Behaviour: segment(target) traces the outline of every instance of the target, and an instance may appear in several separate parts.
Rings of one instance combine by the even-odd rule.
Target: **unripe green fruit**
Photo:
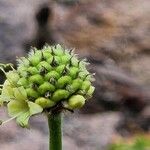
[[[43,77],[41,75],[37,74],[29,77],[29,82],[32,83],[42,84],[44,81]]]
[[[58,56],[62,56],[64,52],[63,51],[61,46],[59,45],[57,45],[55,51],[54,49],[54,54]],[[56,49],[57,49],[57,50],[56,51]]]
[[[56,86],[59,88],[63,88],[68,84],[72,83],[72,80],[70,76],[63,76],[59,79],[58,80]]]
[[[85,90],[86,91],[90,88],[91,84],[91,82],[86,80],[86,81],[83,82],[81,88],[81,90]]]
[[[69,94],[70,93],[66,90],[59,89],[55,91],[52,97],[52,100],[55,102],[59,102],[57,101],[63,100],[67,98],[68,98]]]
[[[61,65],[57,67],[56,70],[59,74],[63,74],[62,73],[65,68],[65,65]]]
[[[79,88],[80,90],[80,88],[82,84],[82,80],[80,79],[77,79],[73,80],[72,84],[67,86],[66,88],[69,92],[73,93],[76,92]]]
[[[37,66],[37,67],[39,70],[43,68],[44,67],[47,71],[51,71],[52,69],[52,68],[48,62],[44,61],[40,62]]]
[[[81,95],[73,95],[75,96],[70,97],[68,101],[68,104],[69,108],[74,109],[80,108],[85,104],[85,100],[87,100]]]
[[[27,71],[32,75],[38,74],[39,71],[38,70],[36,67],[31,67],[27,68]]]
[[[79,68],[75,67],[71,67],[69,70],[69,74],[72,78],[76,78],[79,71]]]
[[[50,72],[45,75],[45,80],[48,81],[52,78],[57,79],[60,77],[59,73],[56,72],[56,71],[52,71]]]
[[[18,85],[27,87],[28,85],[28,80],[25,78],[23,77],[19,79],[17,83]]]
[[[91,97],[94,92],[95,88],[94,86],[90,86],[89,90],[87,91],[87,95]]]
[[[22,77],[27,77],[28,74],[27,69],[25,66],[19,66],[17,70]]]
[[[31,64],[30,63],[29,60],[24,57],[22,57],[20,58],[22,66],[27,67]]]
[[[56,66],[61,62],[61,58],[57,56],[52,56],[52,57],[47,59],[47,61],[50,65],[55,67]]]
[[[29,57],[29,59],[30,63],[34,66],[36,66],[40,63],[41,59],[41,57],[37,56],[33,56]]]
[[[54,102],[49,99],[42,97],[38,98],[35,100],[35,103],[39,105],[43,108],[47,108],[51,107],[55,105],[55,102]]]
[[[37,98],[39,97],[39,93],[33,89],[31,88],[27,88],[26,90],[28,97]]]
[[[45,59],[48,59],[52,57],[52,56],[49,49],[48,50],[44,50],[43,55]]]
[[[79,67],[79,60],[77,58],[73,57],[71,60],[71,64],[75,67]]]
[[[71,57],[69,54],[66,54],[61,57],[62,61],[62,64],[64,64],[68,63]]]
[[[80,72],[79,73],[79,77],[84,80],[88,73],[84,71]]]
[[[44,82],[44,83],[40,85],[38,89],[39,93],[43,94],[47,92],[48,91],[53,92],[55,90],[55,86],[53,85],[48,82]]]

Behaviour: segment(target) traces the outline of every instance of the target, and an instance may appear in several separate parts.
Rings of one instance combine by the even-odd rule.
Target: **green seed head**
[[[18,111],[17,107],[20,106],[20,107],[19,111],[30,112],[23,115],[27,115],[27,117],[42,111],[50,111],[56,107],[57,107],[60,103],[63,109],[66,106],[71,109],[75,109],[80,108],[85,104],[87,98],[91,97],[94,91],[94,88],[91,83],[93,79],[92,74],[89,73],[86,68],[87,62],[84,60],[80,60],[74,55],[72,51],[65,50],[64,48],[59,45],[53,47],[45,46],[42,50],[32,49],[26,58],[24,57],[18,59],[18,66],[16,70],[14,69],[6,73],[7,82],[7,86],[3,86],[2,91],[1,100],[0,102],[5,101],[9,102],[9,114],[15,114],[16,110],[12,113],[12,109],[16,108]],[[22,123],[19,117],[18,121],[21,125],[26,122]]]

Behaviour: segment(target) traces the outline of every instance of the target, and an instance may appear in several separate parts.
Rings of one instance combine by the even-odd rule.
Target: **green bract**
[[[22,57],[18,59],[18,66],[16,70],[13,67],[12,70],[8,72],[3,71],[6,75],[6,80],[3,85],[1,91],[0,105],[2,105],[4,102],[7,103],[8,112],[10,116],[16,118],[17,123],[24,127],[27,127],[30,116],[43,112],[43,111],[50,112],[59,106],[65,109],[65,107],[73,110],[74,109],[81,108],[85,103],[87,98],[91,97],[94,91],[94,88],[91,83],[93,79],[93,75],[88,72],[86,68],[87,62],[84,60],[80,60],[74,55],[72,51],[65,50],[59,45],[55,46],[45,46],[42,50],[32,49],[29,53],[27,57]]]

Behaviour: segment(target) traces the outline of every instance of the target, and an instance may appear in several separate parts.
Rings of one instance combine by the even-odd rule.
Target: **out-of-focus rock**
[[[47,2],[49,0],[42,0],[44,1],[36,0],[24,0],[26,1],[14,0],[7,1],[5,0],[1,0],[0,3],[0,62],[4,63],[5,62],[10,62],[15,63],[16,56],[21,56],[25,55],[24,45],[26,42],[27,41],[33,39],[34,35],[36,32],[37,26],[35,21],[35,14],[38,9],[42,4]]]

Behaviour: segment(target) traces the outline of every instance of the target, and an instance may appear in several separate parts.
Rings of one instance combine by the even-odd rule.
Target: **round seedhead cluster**
[[[86,99],[90,98],[94,91],[94,87],[90,84],[93,79],[93,75],[88,72],[86,68],[87,62],[84,60],[78,60],[77,56],[73,52],[72,50],[66,50],[59,45],[51,47],[46,45],[42,50],[38,50],[34,48],[30,51],[27,57],[22,57],[18,59],[18,66],[16,70],[14,69],[8,72],[5,72],[7,78],[4,84],[2,89],[1,100],[9,102],[8,104],[8,108],[12,109],[15,105],[15,109],[17,107],[14,103],[15,100],[22,101],[28,108],[32,109],[34,104],[34,107],[43,108],[38,110],[39,112],[45,110],[50,110],[56,106],[61,103],[64,108],[72,109],[81,108],[85,103]],[[24,107],[22,104],[18,103],[19,107]],[[37,112],[32,112],[32,113],[30,109],[30,114],[35,114]]]

